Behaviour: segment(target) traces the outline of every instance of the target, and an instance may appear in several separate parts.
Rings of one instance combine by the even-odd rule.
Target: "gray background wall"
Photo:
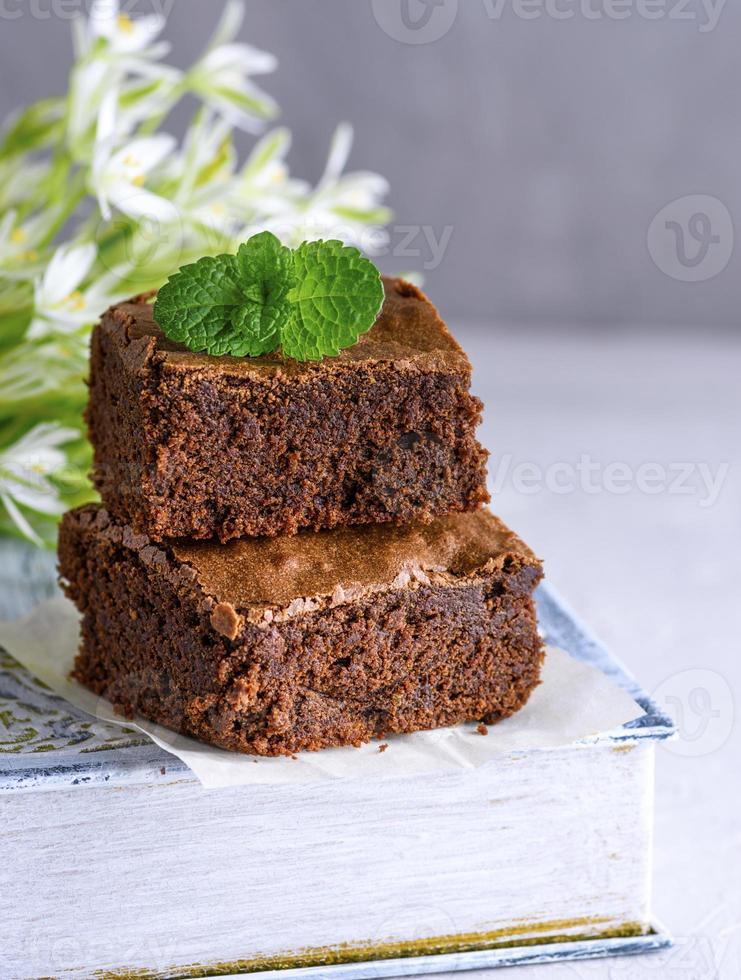
[[[295,173],[313,178],[320,174],[329,137],[337,121],[348,118],[357,128],[351,164],[378,170],[390,179],[397,226],[427,225],[437,237],[450,225],[453,234],[440,264],[426,272],[426,286],[449,315],[614,324],[629,322],[735,326],[739,317],[741,245],[735,249],[724,206],[732,222],[741,216],[741,75],[741,4],[727,0],[506,0],[442,0],[427,9],[421,0],[249,0],[243,38],[278,55],[279,71],[261,80],[283,107],[282,121],[295,132],[291,163]],[[68,21],[59,16],[60,0],[0,0],[0,117],[20,103],[62,90],[71,55]],[[659,270],[648,252],[647,235],[652,218],[666,203],[695,194],[709,195],[722,203],[700,202],[717,236],[698,275],[724,269],[706,280],[692,283],[671,251],[676,239],[661,221],[670,276]],[[185,64],[201,47],[217,17],[220,3],[209,0],[174,0],[167,29],[175,63]],[[383,264],[397,270],[422,269],[432,256],[419,235],[419,256],[390,255]],[[403,41],[403,3],[413,18],[430,16],[427,26],[406,33],[416,44]],[[681,202],[668,213],[684,230],[695,205]],[[85,6],[85,0],[63,0],[63,11]],[[688,236],[685,249],[690,260],[700,246]],[[150,11],[153,0],[137,0],[133,11]],[[391,233],[397,247],[402,237],[398,228]]]

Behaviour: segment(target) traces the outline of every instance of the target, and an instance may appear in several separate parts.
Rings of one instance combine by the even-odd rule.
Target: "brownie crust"
[[[166,339],[152,319],[151,295],[112,307],[95,329],[92,340],[90,394],[87,418],[94,451],[93,479],[108,510],[120,521],[158,541],[171,537],[228,540],[243,536],[294,534],[301,528],[321,529],[350,524],[428,522],[445,513],[470,511],[486,501],[486,454],[475,438],[482,403],[469,393],[471,365],[425,296],[412,285],[397,279],[385,279],[386,300],[375,326],[352,347],[320,362],[298,363],[277,355],[257,358],[214,357],[190,352]]]
[[[539,678],[543,650],[536,626],[532,592],[541,576],[540,564],[524,544],[487,511],[445,517],[427,526],[363,528],[297,536],[292,557],[278,555],[271,575],[255,576],[253,572],[267,556],[265,542],[160,545],[114,521],[102,507],[90,505],[65,515],[60,531],[59,558],[63,588],[82,612],[82,646],[75,665],[76,678],[127,716],[136,713],[194,738],[235,751],[271,756],[363,742],[376,737],[474,721],[493,723],[522,707]],[[318,547],[339,537],[327,561],[317,562]]]

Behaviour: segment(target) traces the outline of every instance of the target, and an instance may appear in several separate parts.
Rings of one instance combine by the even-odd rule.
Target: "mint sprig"
[[[205,257],[178,270],[159,291],[153,310],[155,319],[167,337],[194,351],[205,351],[212,355],[257,356],[281,349],[285,356],[301,361],[322,359],[354,344],[374,323],[385,297],[380,275],[374,264],[362,256],[357,249],[333,240],[304,243],[294,250],[282,245],[271,232],[261,232],[242,244],[236,254]]]

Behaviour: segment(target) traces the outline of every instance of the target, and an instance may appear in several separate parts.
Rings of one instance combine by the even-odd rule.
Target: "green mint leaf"
[[[237,276],[242,288],[243,305],[233,318],[234,327],[244,335],[242,355],[256,356],[276,350],[281,341],[281,327],[292,315],[288,295],[294,283],[293,253],[269,232],[262,232],[252,237],[240,246],[234,260]]]
[[[236,266],[242,281],[246,283],[259,281],[264,284],[266,290],[280,290],[283,297],[292,284],[294,267],[292,250],[282,244],[276,236],[266,231],[254,235],[240,246],[235,257]]]
[[[235,333],[232,325],[234,316],[244,303],[244,297],[235,272],[233,256],[222,255],[214,257],[206,257],[183,267],[160,288],[153,309],[154,318],[169,338],[195,351],[205,350],[214,355],[232,353],[233,339],[241,343],[244,335]]]
[[[156,321],[168,337],[194,351],[205,351],[212,355],[256,356],[275,350],[280,344],[280,326],[292,313],[286,297],[293,283],[293,255],[273,234],[265,232],[253,237],[241,246],[236,256],[224,255],[203,258],[174,274],[159,290],[153,312]]]
[[[339,240],[304,242],[294,253],[296,283],[290,293],[294,315],[284,326],[282,332],[282,347],[284,355],[300,360],[318,360],[327,355],[337,355],[341,349],[351,346],[373,325],[383,302],[384,292],[380,275],[376,267],[355,248],[343,245]]]
[[[240,246],[237,254],[203,258],[175,273],[159,291],[154,307],[154,318],[168,337],[195,351],[205,351],[212,355],[257,356],[282,348],[284,355],[300,360],[319,360],[355,343],[360,335],[370,329],[382,305],[384,293],[379,270],[357,250],[335,241],[305,243],[293,252],[270,233],[262,231]]]

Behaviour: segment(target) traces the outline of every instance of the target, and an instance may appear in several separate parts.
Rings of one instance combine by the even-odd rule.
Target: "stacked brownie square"
[[[425,296],[408,282],[386,278],[383,309],[371,330],[337,357],[302,364],[276,355],[253,358],[214,357],[186,350],[166,338],[153,320],[150,296],[110,308],[93,334],[88,422],[94,449],[94,479],[104,502],[67,513],[60,530],[59,557],[63,585],[82,613],[82,643],[74,671],[79,680],[128,715],[136,713],[193,737],[236,751],[272,755],[362,742],[377,737],[470,721],[493,722],[521,708],[538,680],[543,653],[531,597],[542,571],[532,552],[486,508],[485,453],[475,438],[482,405],[469,393],[471,365]]]

